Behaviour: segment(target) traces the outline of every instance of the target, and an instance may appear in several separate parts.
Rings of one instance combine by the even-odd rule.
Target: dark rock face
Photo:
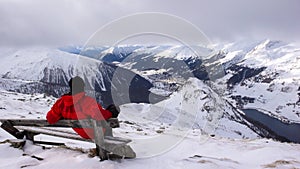
[[[259,68],[257,69],[245,67],[237,65],[233,65],[227,69],[234,72],[232,77],[227,81],[227,85],[229,89],[233,87],[235,85],[239,83],[240,83],[246,79],[253,77],[257,75],[262,72],[262,71],[266,69],[265,67]]]
[[[111,69],[107,69],[107,79],[104,79],[105,84],[106,88],[106,91],[102,91],[98,84],[95,85],[95,90],[100,92],[102,100],[104,105],[106,105],[110,103],[114,103],[119,105],[127,103],[148,103],[152,102],[156,103],[166,98],[165,97],[154,94],[149,91],[153,86],[149,81],[138,75],[130,71],[113,65],[104,64],[110,66]],[[150,97],[152,98],[150,101]]]
[[[149,89],[154,86],[148,81],[142,77],[128,70],[112,65],[103,63],[99,65],[98,70],[96,74],[96,79],[101,79],[101,83],[95,80],[94,84],[90,84],[88,79],[91,79],[91,75],[87,72],[83,73],[84,77],[83,78],[86,84],[86,90],[87,94],[93,97],[105,107],[113,103],[120,105],[121,104],[134,102],[135,103],[149,103],[151,97],[151,102],[157,102],[165,99],[165,97],[154,94],[149,91]],[[2,88],[12,91],[29,94],[36,93],[44,93],[55,97],[59,97],[64,94],[69,92],[69,88],[68,84],[69,78],[67,74],[74,71],[74,67],[70,66],[68,72],[64,72],[64,70],[59,68],[51,68],[45,67],[43,73],[43,77],[39,81],[25,82],[20,82],[15,85],[12,79],[6,78],[1,79],[0,84]]]
[[[40,81],[41,82],[52,84],[60,85],[64,86],[68,84],[69,83],[67,83],[69,79],[68,79],[66,74],[62,69],[56,68],[51,69],[47,67],[45,67],[43,72],[44,76],[43,77]],[[71,71],[73,71],[72,69]]]
[[[298,101],[295,103],[300,106],[300,92],[298,94]],[[298,91],[300,91],[299,89],[300,89],[300,87],[299,87]]]
[[[245,96],[242,97],[241,95],[236,95],[229,97],[235,100],[236,100],[236,107],[239,108],[244,108],[242,107],[248,103],[254,103],[255,99],[256,98],[253,98]]]
[[[208,72],[207,72],[202,60],[200,59],[188,58],[190,59],[188,59],[184,61],[188,66],[189,68],[192,72],[194,76],[195,77],[201,80],[209,80],[209,76]]]

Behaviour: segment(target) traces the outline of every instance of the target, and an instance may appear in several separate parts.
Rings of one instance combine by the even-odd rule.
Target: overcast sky
[[[239,39],[263,39],[267,38],[277,40],[283,40],[289,42],[300,41],[300,0],[0,0],[0,46],[6,46],[41,45],[50,45],[59,46],[73,44],[84,44],[92,34],[104,25],[123,16],[141,12],[162,12],[178,16],[187,20],[194,24],[208,36],[213,42],[224,41],[233,41]]]

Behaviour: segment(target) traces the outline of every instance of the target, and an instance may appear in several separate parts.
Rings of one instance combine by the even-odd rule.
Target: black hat
[[[69,80],[69,84],[72,96],[73,95],[84,91],[84,86],[85,86],[84,82],[82,78],[78,76],[77,76],[75,77],[74,77]]]

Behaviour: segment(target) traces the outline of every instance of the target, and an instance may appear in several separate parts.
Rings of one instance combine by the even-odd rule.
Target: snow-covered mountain
[[[131,102],[149,102],[150,89],[153,85],[149,82],[140,76],[135,74],[128,70],[120,68],[116,66],[104,63],[87,57],[83,57],[79,55],[67,53],[60,50],[48,48],[37,48],[11,49],[4,48],[0,50],[1,63],[0,64],[0,71],[1,79],[0,83],[1,87],[7,90],[16,91],[24,93],[45,93],[50,94],[56,97],[68,92],[68,80],[75,75],[83,76],[86,83],[86,87],[91,95],[95,95],[97,99],[105,105],[111,104],[113,102],[112,97],[112,93],[119,93],[117,100],[113,100],[119,104]],[[163,98],[152,93],[152,101],[157,101]],[[115,79],[113,85],[111,84],[113,77]],[[116,77],[115,70],[119,70]]]
[[[157,93],[163,93],[167,96],[178,90],[185,82],[189,77],[195,77],[201,80],[209,81],[210,86],[221,98],[225,98],[233,107],[245,110],[250,109],[256,110],[260,112],[287,124],[296,125],[300,122],[300,58],[300,47],[293,44],[289,44],[281,41],[264,40],[260,41],[242,41],[231,43],[222,43],[214,45],[211,49],[199,47],[192,48],[203,55],[196,55],[196,52],[184,46],[144,46],[140,45],[108,47],[93,53],[93,57],[107,62],[114,63],[124,68],[129,69],[149,80],[154,86],[151,91]],[[270,133],[276,134],[271,126],[264,124],[262,125],[255,125],[259,128],[266,128]],[[86,51],[96,51],[97,47],[93,47]],[[86,50],[81,47],[82,53]]]
[[[120,163],[111,161],[99,162],[98,157],[88,158],[89,148],[94,148],[94,144],[65,139],[61,139],[44,135],[35,136],[40,140],[65,142],[66,147],[44,147],[27,142],[23,149],[13,149],[6,140],[12,138],[9,134],[0,129],[0,168],[23,168],[27,167],[36,168],[95,168],[99,167],[110,168],[169,168],[291,168],[300,167],[299,150],[299,144],[283,143],[261,137],[275,138],[277,140],[299,142],[297,134],[299,130],[299,101],[300,71],[299,67],[300,52],[299,47],[278,41],[267,41],[221,44],[215,47],[216,52],[203,60],[188,56],[183,51],[181,57],[169,59],[168,56],[178,52],[172,47],[158,49],[158,47],[146,47],[135,46],[132,50],[128,47],[122,59],[117,64],[127,69],[115,66],[116,61],[109,61],[110,64],[94,60],[94,48],[90,48],[89,58],[74,53],[81,51],[79,46],[73,53],[48,48],[14,49],[1,49],[0,55],[2,59],[0,66],[1,81],[0,100],[0,118],[29,118],[44,119],[56,98],[43,94],[36,94],[50,91],[55,94],[66,92],[67,79],[74,75],[84,75],[88,84],[98,84],[89,86],[102,92],[102,96],[112,88],[108,83],[115,81],[119,82],[113,88],[124,88],[128,91],[126,79],[132,79],[136,89],[141,86],[145,93],[130,89],[129,93],[150,98],[151,103],[130,103],[121,105],[120,122],[120,128],[114,130],[114,136],[129,138],[133,140],[130,145],[137,154],[138,159],[124,160]],[[220,73],[212,81],[194,76],[195,71],[191,71],[193,77],[185,76],[176,76],[172,72],[177,71],[166,67],[157,67],[153,69],[137,69],[138,62],[141,58],[152,63],[159,62],[171,65],[184,62],[189,68],[178,70],[199,70],[209,78],[214,67],[224,69],[224,74]],[[263,123],[266,118],[250,111],[252,109],[284,124],[279,124],[294,128],[292,133],[294,137],[290,139],[290,131],[284,131],[284,135],[277,122]],[[153,94],[148,94],[149,90],[159,93],[166,92],[167,99],[159,102],[152,100]],[[114,48],[104,47],[98,51],[110,53]],[[149,48],[148,52],[144,51],[144,55],[135,54]],[[119,68],[118,75],[114,80],[113,75]],[[135,79],[135,74],[128,70],[141,74]],[[175,88],[169,88],[173,82]],[[276,126],[275,131],[270,125]],[[18,92],[23,92],[31,94],[22,94]],[[129,56],[134,57],[130,61]],[[192,64],[195,69],[191,69]]]
[[[50,93],[57,96],[66,91],[67,79],[76,74],[85,76],[90,89],[95,89],[97,98],[106,104],[112,102],[113,98],[119,105],[130,102],[148,102],[155,103],[163,99],[156,94],[167,96],[169,99],[158,104],[173,105],[171,110],[167,105],[164,117],[173,118],[177,117],[181,111],[188,112],[194,112],[192,118],[197,120],[191,124],[203,129],[203,133],[226,135],[234,135],[238,137],[251,138],[253,130],[256,136],[270,137],[285,141],[292,141],[268,125],[258,121],[260,117],[250,118],[248,109],[255,110],[286,123],[286,125],[298,125],[300,117],[300,101],[299,82],[300,78],[299,65],[299,47],[279,41],[263,40],[265,41],[238,42],[214,45],[214,50],[201,47],[192,47],[204,56],[195,55],[195,51],[185,46],[146,46],[140,45],[109,47],[67,47],[58,49],[48,49],[42,48],[17,50],[9,49],[1,49],[2,61],[0,67],[1,85],[3,89],[29,93]],[[177,101],[173,95],[186,95],[182,92],[186,92],[191,87],[190,93],[203,93],[203,101],[200,96],[188,103]],[[203,82],[189,81],[191,77],[197,78]],[[194,109],[182,110],[182,104],[188,104],[183,108],[192,107]],[[115,92],[121,94],[112,98],[111,93]],[[160,105],[149,105],[149,107],[165,107]],[[173,122],[165,119],[157,119],[166,122]],[[128,84],[128,79],[132,79],[132,83]],[[189,93],[188,98],[195,95]],[[192,83],[187,88],[187,83]],[[116,84],[111,85],[113,80]],[[140,75],[135,75],[132,71]],[[300,141],[298,137],[295,141]],[[118,70],[116,79],[116,71]]]
[[[226,72],[226,76],[218,80],[219,88],[225,90],[225,96],[235,104],[238,108],[252,108],[259,109],[269,114],[282,120],[286,120],[290,122],[300,122],[300,47],[292,44],[289,44],[279,41],[266,40],[261,42],[244,44],[242,43],[233,43],[225,45],[221,48],[219,63],[224,65]]]
[[[120,46],[106,47],[93,47],[89,46],[85,47],[67,47],[60,49],[67,52],[74,53],[100,60],[107,63],[113,63],[119,66],[132,71],[149,80],[154,86],[152,92],[168,95],[174,91],[190,77],[196,77],[202,80],[208,80],[209,76],[204,66],[202,63],[204,58],[211,54],[214,50],[200,46],[160,45],[154,45],[150,46],[140,45],[118,45]]]
[[[203,135],[207,135],[231,138],[256,138],[260,135],[265,137],[267,133],[258,129],[242,117],[243,112],[232,107],[226,100],[222,98],[216,93],[206,84],[195,78],[191,78],[176,92],[175,92],[167,99],[161,102],[154,104],[131,104],[123,106],[124,112],[122,115],[123,118],[129,120],[138,121],[140,125],[144,120],[146,125],[150,120],[152,123],[159,122],[177,127],[183,130],[196,129],[200,129]]]
[[[197,56],[194,51],[187,47],[183,46],[143,46],[139,45],[131,46],[119,46],[107,48],[94,53],[94,57],[107,62],[120,62],[119,65],[127,69],[132,70],[149,79],[158,86],[165,86],[166,83],[179,82],[180,77],[186,77],[185,81],[190,75],[202,80],[211,79],[209,74],[215,72],[220,71],[219,76],[213,80],[219,79],[217,83],[228,85],[223,89],[235,94],[231,95],[236,98],[236,95],[251,96],[256,96],[255,105],[261,104],[257,107],[266,107],[266,110],[281,112],[291,115],[290,120],[299,118],[299,115],[292,117],[296,114],[300,114],[300,112],[290,108],[300,102],[298,94],[300,89],[299,80],[300,76],[299,67],[300,47],[293,44],[289,44],[281,41],[263,40],[261,41],[242,41],[231,43],[216,44],[213,49],[207,49],[199,47],[198,53],[204,54],[201,56]],[[274,104],[263,104],[267,100],[273,100],[275,95],[284,95],[280,98],[288,98],[288,100],[282,100],[283,105],[274,106]],[[248,88],[256,89],[254,93],[249,89],[247,94],[239,93]],[[87,51],[95,50],[99,48],[87,48]],[[239,88],[241,88],[239,92],[234,92]],[[243,103],[239,102],[239,106],[243,106]],[[85,49],[81,48],[83,55]],[[210,67],[217,67],[218,69],[213,69]],[[280,90],[279,94],[276,90]],[[246,97],[244,100],[250,99]],[[238,100],[241,97],[237,96]],[[191,49],[198,49],[194,47]]]

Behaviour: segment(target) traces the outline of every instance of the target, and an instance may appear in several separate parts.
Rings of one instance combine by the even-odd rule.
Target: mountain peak
[[[281,46],[287,45],[288,44],[284,42],[279,40],[273,40],[267,39],[263,41],[262,40],[261,45],[260,43],[257,47],[257,49],[272,49],[277,48]]]

